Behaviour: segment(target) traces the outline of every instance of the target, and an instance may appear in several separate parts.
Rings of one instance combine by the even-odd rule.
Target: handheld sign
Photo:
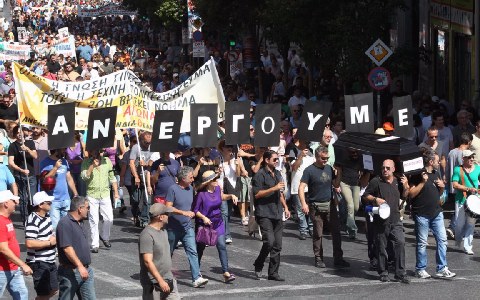
[[[255,146],[260,147],[278,146],[280,143],[280,118],[281,104],[263,104],[256,106],[255,119],[255,138],[254,142]]]
[[[226,107],[225,109],[226,113],[225,118],[225,139],[227,145],[232,145],[250,143],[250,134],[249,127],[250,121],[250,101],[243,101],[239,102],[235,101],[236,102],[225,102]]]
[[[65,104],[51,105],[48,106],[48,121],[47,128],[49,132],[48,141],[48,149],[57,149],[70,147],[74,144],[75,124],[75,103],[63,103]]]
[[[217,143],[217,104],[192,104],[190,112],[191,135],[191,139],[192,147],[215,147]]]
[[[373,93],[363,93],[365,94],[345,95],[345,121],[346,131],[351,132],[358,132],[373,133],[374,129],[373,98]]]
[[[303,110],[302,116],[298,130],[297,135],[299,139],[306,141],[316,141],[320,142],[323,137],[323,132],[331,109],[332,103],[323,101],[322,102],[314,101],[307,100],[307,101]]]
[[[89,112],[88,125],[87,139],[86,144],[86,150],[88,151],[111,147],[114,143],[115,139],[115,128],[117,113],[117,107],[109,107],[105,108],[95,109]]]
[[[152,140],[150,147],[151,151],[160,152],[168,152],[177,150],[179,137],[180,137],[180,128],[182,120],[183,112],[182,110],[159,110],[155,112],[155,116],[153,125]]]

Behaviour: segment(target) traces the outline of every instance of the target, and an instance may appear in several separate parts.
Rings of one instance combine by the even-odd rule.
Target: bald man
[[[395,165],[392,160],[386,159],[382,164],[381,176],[376,177],[370,181],[363,195],[363,199],[368,205],[379,206],[386,203],[390,206],[390,216],[386,219],[381,219],[379,215],[373,215],[373,229],[374,233],[377,263],[377,270],[380,276],[380,281],[385,282],[391,281],[388,275],[388,263],[387,246],[388,242],[392,242],[393,246],[395,263],[395,281],[407,284],[411,281],[406,277],[405,262],[405,240],[402,221],[400,219],[399,203],[401,198],[406,199],[409,190],[408,181],[405,175],[401,175],[400,180],[401,184],[399,184],[396,178],[393,174],[395,171]]]

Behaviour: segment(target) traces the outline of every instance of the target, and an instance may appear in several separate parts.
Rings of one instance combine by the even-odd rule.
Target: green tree
[[[180,26],[183,17],[186,12],[186,0],[123,0],[123,5],[129,8],[138,10],[139,15],[150,18],[153,21],[158,24],[162,24],[164,27],[173,29],[176,26]]]

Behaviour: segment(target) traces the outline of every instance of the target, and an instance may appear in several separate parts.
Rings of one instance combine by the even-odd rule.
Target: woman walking
[[[230,282],[235,280],[235,276],[228,271],[228,258],[226,246],[225,227],[221,212],[221,207],[222,201],[231,200],[236,204],[238,200],[236,196],[232,194],[223,194],[223,193],[218,184],[218,174],[213,171],[209,170],[202,174],[202,182],[198,188],[193,211],[196,216],[196,227],[197,231],[200,226],[211,226],[211,228],[217,232],[218,239],[216,246],[218,251],[223,273],[224,282]],[[206,246],[206,244],[197,242],[197,250],[199,265]]]

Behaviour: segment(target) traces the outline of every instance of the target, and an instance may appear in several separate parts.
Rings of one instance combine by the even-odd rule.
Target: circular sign
[[[199,42],[197,41],[202,41],[203,39],[203,35],[201,31],[197,30],[193,32],[192,36],[193,40]]]
[[[237,61],[239,57],[239,53],[235,51],[230,51],[228,54],[228,58],[229,62],[235,62]]]
[[[390,84],[391,83],[391,79],[390,74],[388,70],[382,67],[377,67],[373,69],[369,73],[368,77],[368,81],[370,85],[373,89],[378,91],[386,89]]]

